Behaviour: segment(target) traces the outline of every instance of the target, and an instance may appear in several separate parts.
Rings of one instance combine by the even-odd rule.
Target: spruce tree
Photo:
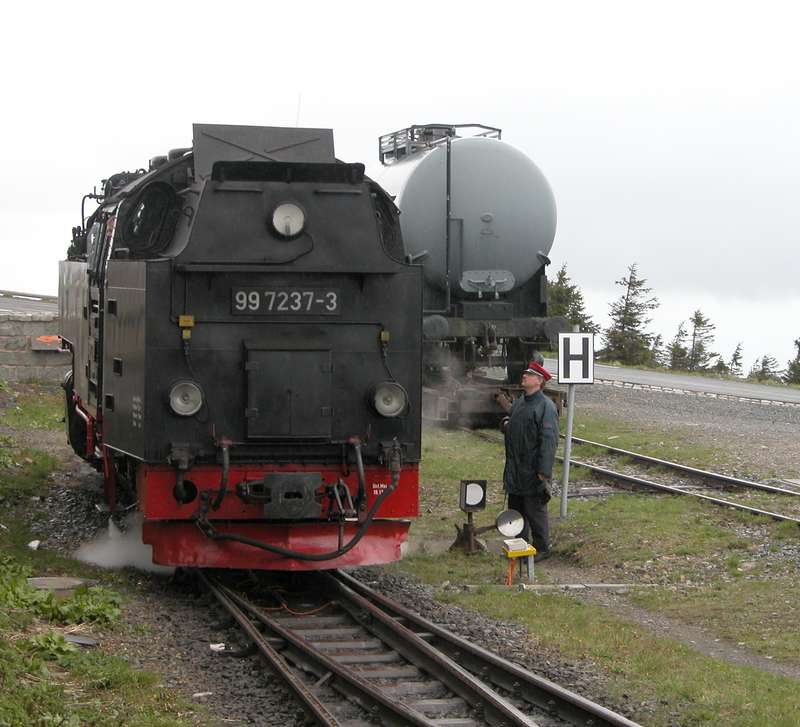
[[[548,311],[550,315],[566,317],[572,325],[577,325],[582,332],[599,333],[600,327],[592,319],[586,311],[582,292],[578,286],[572,282],[567,273],[567,266],[565,262],[557,273],[556,278],[548,287]]]
[[[794,340],[794,342],[797,352],[795,358],[787,363],[787,369],[783,378],[784,382],[788,384],[800,384],[800,338]]]
[[[698,371],[707,369],[710,359],[718,355],[709,350],[714,338],[713,333],[715,326],[698,308],[689,320],[691,327],[691,343],[689,348],[686,368],[690,371]]]
[[[765,355],[755,361],[748,375],[748,379],[759,381],[775,380],[779,380],[778,362],[773,356]]]
[[[665,367],[669,365],[668,353],[664,347],[663,338],[661,334],[658,334],[653,337],[651,345],[651,357],[653,365],[660,367]]]
[[[644,330],[651,321],[647,314],[658,307],[658,299],[649,295],[652,289],[646,286],[646,280],[639,277],[636,262],[628,266],[628,275],[615,282],[624,289],[623,294],[610,305],[611,324],[605,331],[606,346],[605,353],[607,358],[629,365],[653,364],[651,344],[654,335]]]
[[[675,336],[668,347],[668,364],[670,369],[675,370],[686,370],[688,367],[688,351],[686,347],[686,341],[687,335],[684,321],[681,321]]]
[[[736,347],[731,357],[728,367],[731,374],[740,378],[742,374],[742,342],[739,342]]]
[[[714,364],[709,367],[708,370],[721,375],[730,374],[730,370],[727,364],[722,357],[718,355],[718,357]]]

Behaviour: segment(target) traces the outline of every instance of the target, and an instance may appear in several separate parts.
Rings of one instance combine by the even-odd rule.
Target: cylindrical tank
[[[450,277],[451,289],[456,296],[479,292],[507,292],[526,283],[544,265],[538,254],[548,255],[553,243],[556,226],[556,209],[553,193],[543,174],[524,153],[499,139],[482,137],[452,138],[450,156]],[[401,211],[400,221],[407,251],[414,256],[427,252],[422,259],[426,280],[440,289],[446,286],[447,184],[447,143],[441,142],[435,146],[383,167],[376,180],[392,195]]]

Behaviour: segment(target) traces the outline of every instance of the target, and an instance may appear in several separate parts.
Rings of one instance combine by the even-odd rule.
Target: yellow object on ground
[[[505,585],[509,586],[513,585],[514,569],[516,560],[525,557],[531,559],[528,563],[528,573],[529,579],[532,578],[532,560],[537,551],[533,545],[528,545],[527,548],[510,550],[504,545],[503,551],[508,560],[508,567]],[[520,560],[520,573],[522,566]]]

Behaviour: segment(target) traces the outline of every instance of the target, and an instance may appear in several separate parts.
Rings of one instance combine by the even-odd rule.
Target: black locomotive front
[[[285,569],[327,567],[397,559],[410,519],[416,515],[420,447],[421,277],[419,268],[405,263],[396,210],[383,191],[364,176],[363,165],[336,162],[329,131],[196,125],[194,145],[107,195],[87,224],[85,252],[77,235],[77,260],[61,263],[63,339],[74,355],[73,377],[68,383],[68,420],[74,449],[104,468],[109,498],[135,498],[144,515],[144,539],[153,545],[154,561],[164,564]]]

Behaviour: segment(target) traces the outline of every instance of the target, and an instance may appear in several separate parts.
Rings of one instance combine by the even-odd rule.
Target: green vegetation
[[[690,427],[674,427],[666,434],[663,429],[646,428],[641,425],[595,415],[587,415],[576,412],[573,433],[576,437],[670,461],[673,461],[700,468],[718,468],[727,464],[731,457],[724,451],[697,443],[696,433]],[[595,454],[599,451],[589,445],[573,445],[573,457],[578,459]]]
[[[21,564],[9,554],[0,553],[0,607],[5,615],[13,620],[15,615],[40,618],[63,624],[92,622],[97,623],[109,623],[116,620],[120,614],[120,600],[118,595],[109,589],[101,587],[79,588],[70,598],[56,599],[53,594],[30,586],[27,579],[33,575],[31,568]]]
[[[638,605],[654,609],[685,622],[708,628],[721,637],[746,646],[752,651],[789,663],[800,664],[800,633],[796,627],[800,612],[800,589],[796,577],[786,577],[762,580],[747,579],[741,576],[732,582],[715,582],[704,590],[669,591],[657,589],[637,593],[634,600]],[[744,565],[740,560],[737,567]]]
[[[554,649],[571,658],[591,661],[606,674],[612,696],[619,700],[629,694],[629,703],[647,706],[647,711],[633,710],[646,725],[725,725],[729,727],[794,727],[800,708],[800,693],[794,680],[770,675],[751,668],[736,666],[703,655],[671,639],[655,637],[642,628],[616,617],[610,609],[582,603],[566,595],[554,594],[542,595],[486,589],[471,593],[449,591],[440,595],[443,600],[482,612],[496,618],[518,622],[528,627],[537,646]]]
[[[195,712],[158,685],[158,677],[154,674],[133,670],[121,659],[94,652],[81,652],[64,640],[62,633],[46,632],[24,639],[10,640],[0,637],[0,726],[25,725],[71,727],[90,725],[113,727],[128,725],[132,727],[169,727],[196,723],[188,720]]]
[[[39,386],[24,385],[24,387],[14,400],[8,402],[5,408],[0,409],[0,424],[17,429],[43,429],[56,430],[63,427],[62,419],[63,415],[63,391],[55,385]]]
[[[122,598],[107,586],[79,587],[70,598],[57,599],[51,593],[33,588],[26,580],[32,575],[56,574],[100,578],[106,583],[126,581],[124,575],[112,575],[46,550],[31,550],[26,544],[32,539],[31,524],[46,514],[38,506],[40,496],[46,496],[50,476],[59,466],[55,456],[20,446],[20,440],[28,440],[30,431],[61,427],[61,395],[57,387],[20,386],[17,392],[9,385],[0,385],[0,423],[5,433],[0,439],[0,622],[0,727],[27,725],[39,727],[77,727],[85,725],[147,727],[163,727],[205,723],[201,710],[181,702],[172,691],[160,687],[158,675],[133,669],[125,661],[97,650],[80,650],[65,639],[65,629],[74,629],[76,625],[103,640],[103,636],[117,634],[129,627],[120,622]]]
[[[545,656],[551,649],[569,658],[587,660],[597,668],[613,697],[634,705],[634,716],[646,725],[732,725],[736,727],[796,725],[800,698],[794,681],[707,656],[678,641],[653,635],[644,627],[619,617],[613,607],[558,592],[544,595],[503,589],[506,561],[496,551],[469,556],[445,550],[455,532],[453,525],[467,519],[458,509],[458,481],[466,477],[489,479],[489,507],[475,516],[476,525],[490,524],[502,504],[503,446],[460,431],[425,431],[420,520],[411,532],[428,546],[395,566],[397,570],[433,585],[439,599],[524,624]],[[749,651],[792,664],[800,664],[800,635],[797,630],[798,608],[797,563],[788,558],[764,559],[764,538],[772,554],[800,540],[797,526],[674,496],[630,493],[600,499],[570,500],[568,519],[558,519],[558,501],[550,502],[554,559],[536,567],[537,579],[542,584],[563,564],[579,569],[587,580],[648,585],[626,596],[634,605],[704,629]],[[724,452],[693,444],[690,428],[651,432],[616,420],[576,415],[576,436],[710,469],[727,460]],[[575,447],[576,458],[599,454],[595,448]],[[753,493],[752,497],[765,504],[776,496]],[[478,589],[458,590],[460,584],[476,585]],[[573,482],[583,474],[573,469]]]
[[[158,676],[131,669],[123,660],[94,651],[84,653],[66,640],[63,633],[52,625],[81,624],[83,628],[95,628],[115,624],[120,616],[120,596],[106,587],[81,587],[70,597],[58,600],[49,592],[36,589],[27,583],[32,570],[8,554],[0,553],[0,709],[0,725],[110,725],[179,725],[187,722],[166,714],[193,713],[186,706],[178,704],[168,692],[157,687]]]

